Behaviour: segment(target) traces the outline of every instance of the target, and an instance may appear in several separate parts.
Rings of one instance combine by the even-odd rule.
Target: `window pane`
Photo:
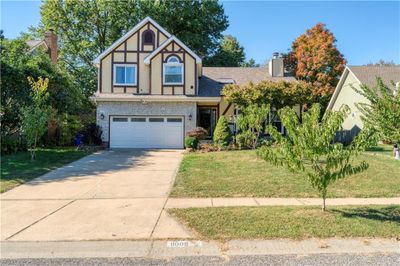
[[[127,122],[128,120],[128,118],[113,118],[113,122]]]
[[[167,122],[182,122],[182,119],[180,118],[167,118]]]
[[[164,122],[164,118],[149,118],[149,122]]]
[[[131,122],[146,122],[146,118],[131,118]]]
[[[126,67],[126,83],[131,84],[135,84],[136,82],[136,68],[134,67]]]
[[[165,75],[165,82],[168,83],[182,83],[182,76],[180,75]]]
[[[182,66],[167,66],[166,69],[166,74],[181,74]]]
[[[125,82],[125,67],[119,66],[117,66],[116,69],[116,83],[120,84],[124,84]]]
[[[179,63],[179,61],[177,57],[173,56],[174,57],[170,57],[168,60],[169,63]]]

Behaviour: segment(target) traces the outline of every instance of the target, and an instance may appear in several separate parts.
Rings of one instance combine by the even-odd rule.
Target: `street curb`
[[[367,238],[351,238],[347,239],[339,238],[331,238],[327,239],[318,239],[294,240],[283,239],[271,240],[232,240],[224,243],[213,241],[188,240],[174,241],[159,240],[127,241],[110,241],[32,242],[1,241],[1,259],[30,258],[112,258],[119,257],[164,258],[170,258],[180,256],[219,256],[224,257],[228,256],[251,255],[280,255],[299,254],[303,255],[312,254],[336,254],[391,253],[400,254],[400,241],[393,239]]]

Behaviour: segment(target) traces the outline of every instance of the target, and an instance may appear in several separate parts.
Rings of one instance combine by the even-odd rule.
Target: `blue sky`
[[[289,2],[285,1],[276,2],[266,1],[222,1],[226,13],[229,17],[230,26],[225,33],[234,35],[244,47],[247,58],[253,58],[258,62],[263,62],[271,56],[274,51],[286,52],[293,40],[307,29],[319,22],[326,23],[327,27],[335,34],[339,50],[344,54],[349,64],[354,65],[364,64],[382,59],[400,64],[400,1],[386,2],[382,1],[376,2],[371,1],[365,2],[358,1],[354,2],[340,1],[335,2],[319,1],[306,2],[302,1]],[[16,38],[20,32],[26,31],[29,25],[37,25],[40,19],[39,11],[40,1],[9,1],[1,0],[1,28],[7,38]]]

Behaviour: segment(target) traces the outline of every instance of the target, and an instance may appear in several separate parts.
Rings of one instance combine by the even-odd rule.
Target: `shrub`
[[[253,145],[257,137],[256,136],[254,133],[248,130],[245,131],[240,133],[236,135],[235,140],[236,143],[239,149],[249,149],[253,148]]]
[[[59,116],[58,121],[58,125],[60,132],[60,137],[59,141],[60,145],[72,145],[74,141],[76,135],[83,126],[81,123],[79,116],[71,115],[64,113]]]
[[[102,132],[100,127],[94,123],[89,123],[91,124],[86,125],[82,131],[80,133],[82,136],[82,142],[87,145],[100,145],[102,144],[102,140],[101,138]]]
[[[26,141],[19,135],[18,134],[15,134],[11,135],[5,135],[1,137],[1,154],[8,154],[13,153],[19,151],[26,151],[27,149]]]
[[[192,137],[189,137],[189,136],[185,138],[185,148],[197,149],[198,145],[198,140],[196,138]]]
[[[227,121],[224,116],[221,116],[219,119],[213,134],[213,143],[219,147],[227,147],[231,139],[231,134],[229,126]]]
[[[187,132],[187,136],[196,138],[197,140],[201,140],[205,138],[208,134],[207,130],[201,127],[196,127],[196,128]]]

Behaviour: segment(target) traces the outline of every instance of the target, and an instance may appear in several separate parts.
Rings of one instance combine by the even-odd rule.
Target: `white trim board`
[[[171,36],[165,41],[156,49],[146,57],[145,56],[144,63],[148,65],[149,65],[152,58],[158,54],[163,49],[169,44],[173,41],[174,41],[191,55],[195,58],[197,64],[200,64],[202,61],[200,57],[198,56],[189,48],[176,37],[175,36]]]
[[[120,45],[132,35],[147,23],[149,22],[152,24],[159,30],[169,38],[172,35],[159,25],[159,24],[149,17],[147,17],[144,19],[120,38],[116,41],[98,56],[92,62],[96,65],[100,64],[100,60]]]

